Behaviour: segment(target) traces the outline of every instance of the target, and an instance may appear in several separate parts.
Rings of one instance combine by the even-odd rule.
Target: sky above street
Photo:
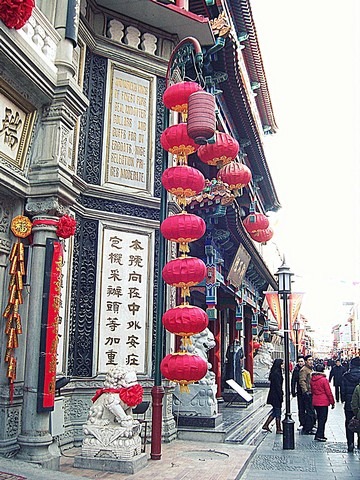
[[[265,152],[282,207],[278,213],[270,215],[275,234],[273,240],[285,255],[286,261],[295,275],[294,290],[305,292],[301,313],[307,316],[318,335],[330,335],[332,325],[346,320],[347,307],[342,306],[343,301],[355,300],[356,290],[360,301],[360,285],[352,285],[360,281],[360,86],[360,0],[346,0],[342,3],[335,0],[250,0],[278,130],[276,134],[265,138]]]

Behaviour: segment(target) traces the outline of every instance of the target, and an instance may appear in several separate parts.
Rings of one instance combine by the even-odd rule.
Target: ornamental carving
[[[20,428],[20,409],[18,408],[11,408],[7,410],[7,415],[5,431],[5,437],[8,438],[13,438],[17,436],[19,432]]]
[[[77,227],[74,244],[72,284],[72,293],[70,311],[69,342],[69,349],[68,372],[70,376],[92,377],[93,355],[94,321],[95,315],[96,281],[97,254],[98,240],[98,221],[85,219],[79,215],[77,218]]]
[[[61,205],[56,197],[49,197],[45,199],[28,199],[26,204],[25,209],[28,214],[33,216],[36,215],[57,215],[61,216],[68,213],[68,208]]]
[[[86,208],[106,212],[110,212],[129,216],[141,218],[145,218],[151,220],[159,221],[159,210],[157,209],[148,208],[134,204],[122,202],[118,202],[100,198],[96,197],[84,196],[80,196],[77,201]]]
[[[100,185],[101,179],[101,165],[105,107],[106,89],[107,59],[103,57],[95,55],[87,49],[84,76],[84,93],[88,98],[90,103],[88,109],[81,117],[79,135],[79,146],[77,170],[78,174],[85,182],[96,185]]]
[[[160,141],[160,137],[163,131],[164,127],[163,122],[165,110],[165,107],[162,101],[162,98],[166,88],[166,84],[165,79],[157,77],[156,100],[156,121],[155,144],[155,158],[154,163],[155,167],[154,180],[154,197],[161,198],[162,185],[161,180],[162,168],[163,150]]]

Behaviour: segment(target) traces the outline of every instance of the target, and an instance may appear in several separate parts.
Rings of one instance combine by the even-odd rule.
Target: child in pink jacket
[[[325,426],[328,415],[328,408],[330,404],[334,409],[335,401],[330,386],[329,382],[324,372],[325,368],[324,365],[318,364],[311,376],[310,385],[312,396],[312,402],[317,414],[317,431],[315,435],[315,440],[322,442],[326,442],[325,431]]]

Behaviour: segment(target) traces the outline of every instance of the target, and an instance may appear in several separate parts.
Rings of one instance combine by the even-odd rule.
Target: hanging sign
[[[58,326],[60,306],[61,282],[61,272],[63,261],[63,247],[61,241],[53,239],[46,239],[45,271],[43,289],[43,300],[40,343],[39,362],[39,369],[37,413],[54,410],[55,389],[57,356],[58,334]]]
[[[277,321],[279,330],[280,329],[282,329],[282,315],[280,305],[279,295],[278,292],[270,291],[266,292],[262,292],[265,294],[266,300],[271,311],[274,317]]]

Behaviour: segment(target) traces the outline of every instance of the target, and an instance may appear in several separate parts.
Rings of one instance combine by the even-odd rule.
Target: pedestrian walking
[[[354,416],[360,421],[360,383],[359,383],[354,390],[352,397],[351,405]],[[360,434],[358,431],[357,436],[357,448],[360,449]]]
[[[340,391],[342,403],[344,401],[345,422],[346,436],[347,440],[348,452],[353,452],[354,448],[354,433],[348,427],[349,422],[353,416],[353,412],[351,404],[353,393],[357,385],[360,381],[360,357],[354,357],[350,362],[348,371],[343,374],[341,387]]]
[[[283,432],[281,426],[281,414],[283,398],[283,375],[282,371],[283,365],[283,360],[278,358],[274,360],[272,367],[271,367],[269,375],[270,387],[267,399],[267,404],[271,404],[272,409],[268,418],[265,423],[262,427],[263,430],[271,432],[270,425],[274,417],[276,421],[276,434],[282,434]]]
[[[335,394],[336,402],[339,402],[340,398],[340,389],[342,381],[342,377],[346,370],[341,364],[340,359],[337,359],[334,366],[331,369],[329,377],[329,381],[331,384],[331,380],[333,380],[333,384],[335,388]]]
[[[297,398],[298,411],[298,415],[300,427],[303,427],[305,422],[305,411],[302,392],[299,382],[299,375],[301,368],[305,365],[304,357],[299,356],[297,364],[294,368],[291,379],[291,390],[292,396]]]
[[[333,409],[335,406],[335,401],[331,390],[329,381],[324,373],[325,367],[323,364],[319,364],[311,375],[310,385],[312,397],[312,403],[317,415],[317,430],[315,434],[315,440],[322,442],[324,442],[328,439],[325,436],[325,426],[328,416],[328,407],[331,405]]]
[[[302,392],[305,411],[305,416],[303,429],[302,433],[307,435],[311,435],[317,432],[314,430],[315,422],[315,411],[312,402],[311,388],[310,383],[311,375],[313,368],[313,357],[310,355],[304,356],[305,364],[301,369],[299,375],[299,382]]]

